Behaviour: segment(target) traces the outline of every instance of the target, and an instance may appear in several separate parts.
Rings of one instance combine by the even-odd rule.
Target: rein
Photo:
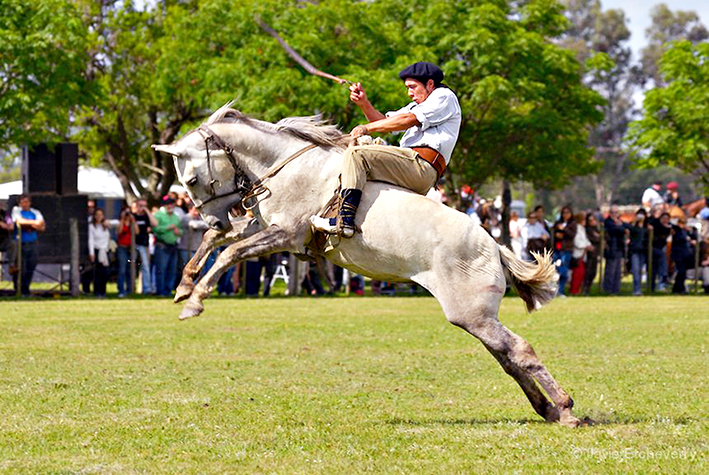
[[[239,165],[233,155],[233,149],[222,140],[215,132],[205,125],[200,125],[198,131],[204,139],[207,157],[207,165],[210,182],[209,181],[210,198],[202,202],[197,206],[200,208],[209,202],[229,196],[241,193],[243,196],[238,205],[244,212],[249,211],[259,204],[259,199],[253,205],[247,206],[246,201],[271,192],[264,184],[284,168],[287,164],[309,151],[317,147],[317,144],[311,144],[299,150],[281,162],[275,165],[262,177],[253,182]],[[236,190],[218,196],[214,188],[217,183],[222,184],[213,177],[210,152],[210,142],[220,149],[224,151],[235,173],[234,180]]]

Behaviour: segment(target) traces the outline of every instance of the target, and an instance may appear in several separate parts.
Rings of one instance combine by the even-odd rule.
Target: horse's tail
[[[551,253],[547,251],[543,253],[531,253],[537,263],[527,262],[517,258],[513,251],[504,246],[499,246],[501,262],[508,272],[510,281],[519,295],[525,302],[529,313],[540,308],[554,298],[556,294],[558,277]]]

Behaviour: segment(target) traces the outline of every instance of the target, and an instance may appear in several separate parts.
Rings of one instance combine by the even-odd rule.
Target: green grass
[[[598,424],[574,430],[540,422],[522,392],[477,341],[446,322],[436,301],[431,298],[211,299],[203,316],[183,323],[176,320],[180,307],[159,299],[0,300],[0,473],[264,473],[299,474],[408,473],[453,474],[492,473],[709,473],[709,412],[708,357],[709,297],[573,298],[558,300],[540,312],[527,316],[519,299],[505,298],[501,312],[502,322],[529,341],[557,380],[575,399],[577,416],[594,418]]]

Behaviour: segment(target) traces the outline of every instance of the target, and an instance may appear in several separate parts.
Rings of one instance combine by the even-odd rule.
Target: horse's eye
[[[192,177],[194,178],[189,179],[186,184],[190,187],[192,187],[196,185],[198,181],[197,177]]]

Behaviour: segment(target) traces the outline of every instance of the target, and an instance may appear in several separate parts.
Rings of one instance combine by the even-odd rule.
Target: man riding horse
[[[440,67],[428,62],[416,62],[399,73],[413,102],[399,110],[383,114],[373,107],[360,83],[350,85],[350,98],[363,112],[370,123],[354,127],[350,134],[353,139],[376,132],[381,133],[405,131],[399,147],[379,145],[352,146],[345,151],[341,179],[342,189],[341,193],[342,203],[339,212],[339,228],[337,218],[327,218],[312,216],[310,220],[316,230],[349,238],[355,234],[355,217],[362,194],[362,190],[367,180],[387,182],[425,195],[441,176],[450,159],[457,140],[461,122],[461,110],[456,95],[442,83],[444,75]]]

